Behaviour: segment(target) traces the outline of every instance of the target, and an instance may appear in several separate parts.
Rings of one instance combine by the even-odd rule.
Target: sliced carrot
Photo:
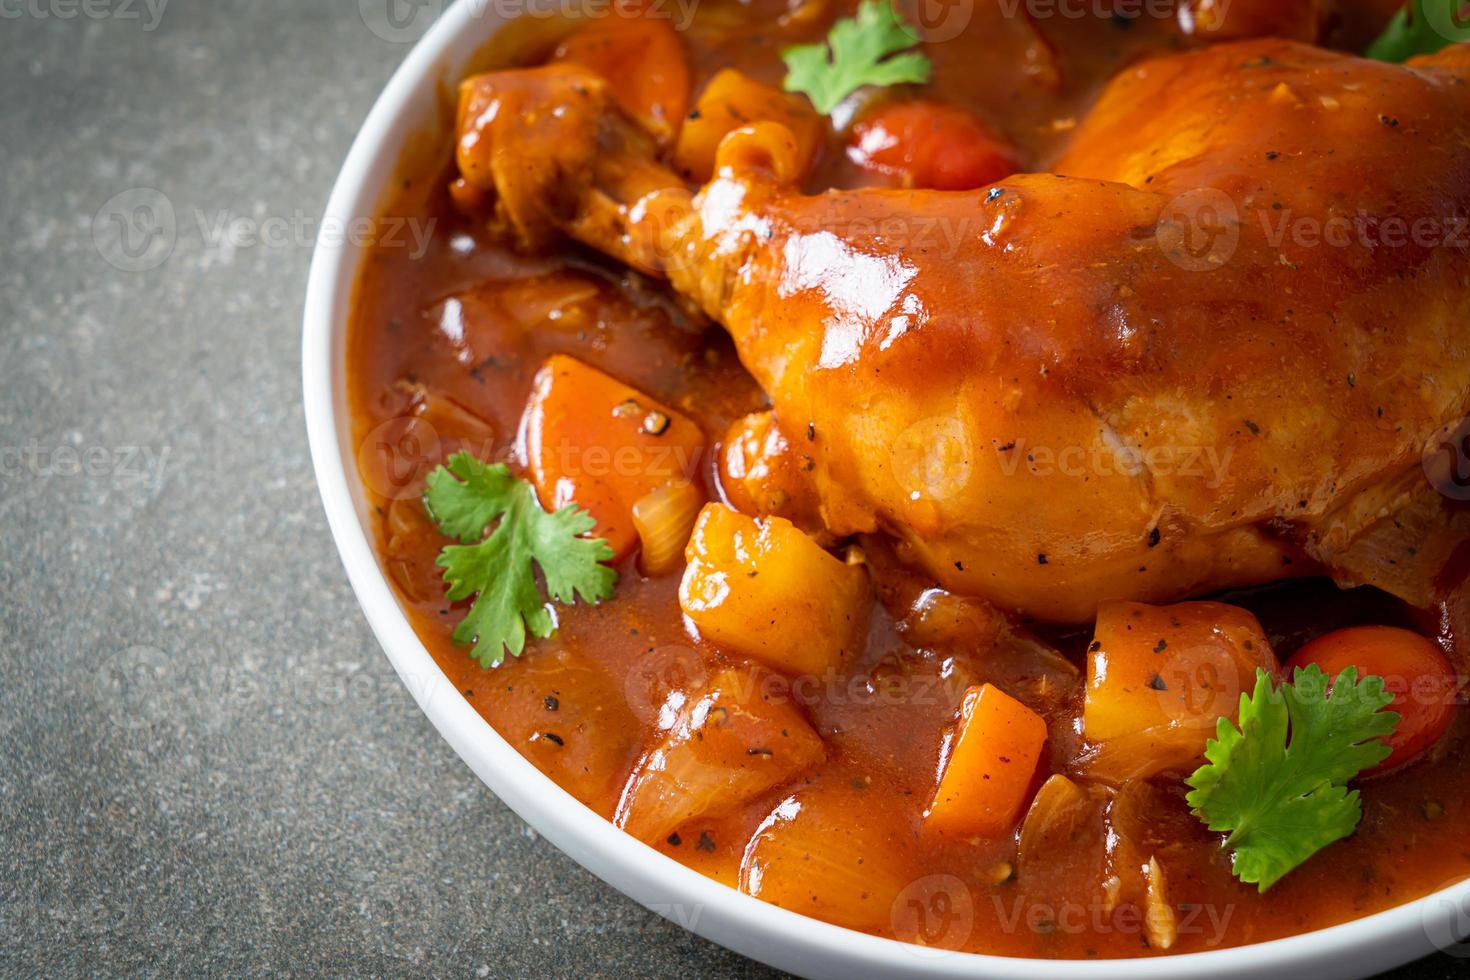
[[[663,144],[674,137],[687,111],[690,84],[688,68],[682,45],[669,21],[649,14],[616,13],[605,16],[572,34],[556,49],[552,60],[576,63],[598,74],[612,83],[613,97],[624,112]]]
[[[552,510],[574,503],[586,508],[598,522],[593,534],[606,539],[619,561],[631,553],[638,540],[632,513],[635,503],[659,488],[677,479],[697,481],[705,440],[697,424],[639,391],[569,356],[556,355],[547,360],[536,377],[524,424],[525,446],[531,475],[543,507]]]
[[[946,744],[937,791],[925,815],[926,830],[993,838],[1010,832],[1028,798],[1033,777],[1048,734],[1046,723],[1040,716],[999,689],[987,684],[968,689],[961,704],[959,723]]]
[[[823,136],[824,121],[804,100],[762,84],[734,69],[724,69],[710,80],[684,124],[674,151],[674,165],[681,175],[694,182],[704,182],[712,176],[719,144],[730,131],[759,122],[776,122],[788,129],[796,141],[799,171],[806,172]]]

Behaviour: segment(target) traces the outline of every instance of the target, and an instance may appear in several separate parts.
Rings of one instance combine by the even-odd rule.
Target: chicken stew
[[[524,18],[489,39],[483,66],[448,97],[454,135],[417,148],[384,212],[430,224],[422,249],[375,244],[359,274],[347,367],[360,473],[375,506],[378,553],[421,637],[452,684],[517,750],[580,801],[663,854],[759,899],[857,930],[948,949],[1048,958],[1139,957],[1261,942],[1364,916],[1470,876],[1470,770],[1462,699],[1470,640],[1464,422],[1470,404],[1470,46],[1425,29],[1435,3],[1244,0],[1089,4],[976,1],[957,19],[882,0],[626,0],[570,18]]]

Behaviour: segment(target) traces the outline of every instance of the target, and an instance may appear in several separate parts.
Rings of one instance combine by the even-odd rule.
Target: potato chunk
[[[764,681],[772,677],[759,671],[731,668],[716,675],[698,692],[674,692],[664,706],[673,721],[659,742],[640,759],[624,789],[614,820],[620,828],[648,843],[660,842],[689,819],[723,815],[822,762],[825,756],[823,742],[788,696]]]
[[[1010,832],[1029,796],[1032,780],[1048,734],[1045,721],[1033,711],[990,684],[969,688],[961,704],[959,724],[946,742],[937,792],[925,815],[925,829],[973,836],[996,837]]]
[[[1100,607],[1089,655],[1083,730],[1095,753],[1086,765],[1089,774],[1115,782],[1191,765],[1202,758],[1206,743],[1215,733],[1219,717],[1236,718],[1240,694],[1252,690],[1257,667],[1275,674],[1279,666],[1256,617],[1245,609],[1223,603],[1193,602],[1160,607],[1114,600]]]
[[[829,781],[801,790],[779,804],[758,828],[743,856],[740,878],[740,890],[773,904],[854,929],[903,932],[899,918],[908,910],[908,897],[928,900],[928,894],[903,895],[914,883],[914,872],[905,868],[906,852],[913,847],[913,836],[905,821],[894,810],[874,807],[856,791]],[[863,819],[853,820],[854,813],[863,813]]]
[[[790,674],[823,675],[859,647],[866,623],[870,596],[866,570],[834,558],[787,520],[773,517],[758,521],[715,503],[703,509],[686,551],[687,567],[680,589],[680,606],[705,639]]]
[[[639,720],[625,702],[622,689],[593,657],[562,649],[544,648],[515,662],[514,685],[519,696],[496,703],[495,722],[498,731],[531,762],[568,792],[605,817],[611,817],[611,800],[615,798],[629,759],[639,748]]]

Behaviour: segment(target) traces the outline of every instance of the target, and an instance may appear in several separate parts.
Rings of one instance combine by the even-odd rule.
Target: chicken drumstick
[[[837,535],[882,531],[896,535],[943,586],[1041,619],[1084,621],[1110,596],[1158,602],[1327,567],[1348,582],[1374,577],[1385,562],[1353,560],[1358,542],[1400,550],[1403,570],[1379,583],[1416,602],[1430,596],[1457,522],[1421,472],[1421,451],[1470,409],[1470,45],[1398,67],[1273,39],[1218,46],[1141,64],[1112,81],[1054,168],[969,192],[869,189],[804,195],[797,187],[791,136],[771,123],[735,131],[721,145],[715,177],[695,195],[655,160],[653,142],[615,110],[603,79],[569,64],[471,78],[462,89],[458,159],[465,180],[495,197],[498,217],[527,246],[560,231],[669,281],[730,331],[743,362],[769,395],[782,428],[816,463],[811,476],[825,526]],[[1413,533],[1393,529],[1399,512],[1418,514]]]

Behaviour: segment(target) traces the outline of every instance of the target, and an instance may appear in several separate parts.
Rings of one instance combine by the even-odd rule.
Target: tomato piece
[[[966,190],[985,186],[1016,172],[1020,167],[1014,151],[982,121],[962,109],[934,101],[920,100],[888,104],[855,124],[853,141],[847,153],[859,166],[898,178],[904,186],[942,190]]]
[[[575,63],[596,73],[612,83],[613,96],[622,110],[662,144],[672,140],[687,112],[690,84],[688,67],[682,44],[668,20],[656,17],[619,13],[605,16],[571,35],[554,52],[552,61]]]
[[[1409,630],[1383,626],[1363,626],[1334,631],[1306,645],[1287,661],[1288,671],[1314,663],[1333,679],[1349,666],[1357,668],[1360,677],[1371,674],[1384,678],[1386,690],[1395,696],[1389,709],[1401,715],[1401,721],[1386,741],[1393,753],[1379,766],[1363,775],[1375,775],[1399,768],[1418,757],[1442,737],[1452,723],[1460,683],[1450,662],[1433,642]]]
[[[704,435],[693,421],[619,381],[566,355],[550,357],[536,375],[523,429],[527,463],[542,506],[551,511],[573,503],[584,506],[598,522],[594,534],[607,540],[619,561],[631,553],[638,540],[632,507],[649,494],[674,480],[697,480],[704,449]]]

